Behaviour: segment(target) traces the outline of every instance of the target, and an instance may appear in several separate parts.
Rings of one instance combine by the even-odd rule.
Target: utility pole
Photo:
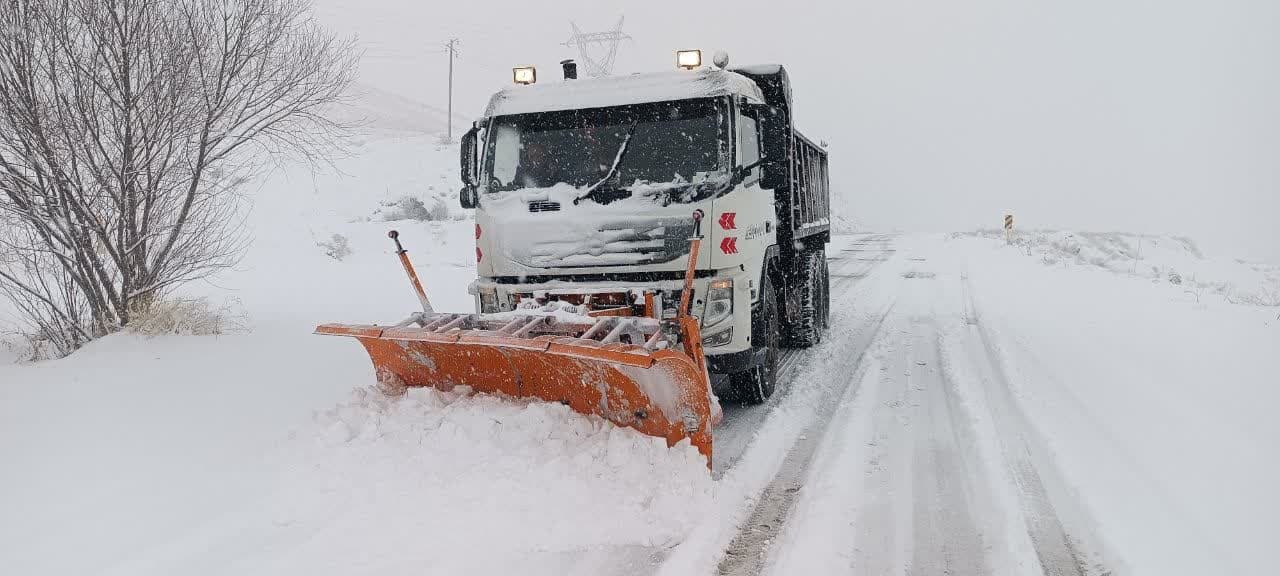
[[[445,49],[449,56],[448,96],[447,119],[447,140],[452,143],[452,111],[453,65],[454,60],[458,54],[458,48],[459,38],[451,38],[445,45]]]

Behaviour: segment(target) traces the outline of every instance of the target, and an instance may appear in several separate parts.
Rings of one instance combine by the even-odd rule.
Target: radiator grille
[[[528,202],[528,208],[529,212],[543,212],[560,211],[561,205],[559,202],[542,200],[537,200]]]

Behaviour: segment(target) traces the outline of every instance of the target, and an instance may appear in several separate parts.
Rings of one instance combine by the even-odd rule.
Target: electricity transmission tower
[[[452,38],[443,46],[449,57],[448,94],[447,121],[447,141],[452,143],[452,119],[453,121],[452,108],[453,78],[453,63],[458,54],[458,46],[459,40],[456,38]]]
[[[587,76],[592,77],[602,77],[610,75],[613,69],[619,43],[624,39],[632,38],[622,32],[625,16],[621,16],[612,30],[603,32],[583,33],[576,23],[571,22],[573,34],[563,45],[570,47],[577,47]]]

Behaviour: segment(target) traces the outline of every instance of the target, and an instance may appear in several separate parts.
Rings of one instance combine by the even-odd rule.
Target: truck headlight
[[[733,327],[731,326],[723,330],[704,337],[703,338],[703,347],[716,347],[725,345],[731,342],[733,338]]]
[[[703,326],[711,327],[729,318],[733,312],[733,281],[729,279],[716,279],[709,283],[703,318]]]

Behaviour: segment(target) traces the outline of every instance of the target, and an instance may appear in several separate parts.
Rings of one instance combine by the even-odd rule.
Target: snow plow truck
[[[398,239],[395,248],[424,309],[392,326],[321,325],[316,333],[357,337],[371,355],[380,386],[393,393],[407,386],[469,386],[478,391],[556,402],[676,443],[687,439],[711,460],[712,428],[721,415],[716,394],[747,403],[764,403],[776,388],[780,347],[809,347],[821,341],[829,319],[826,247],[830,237],[827,153],[793,127],[791,88],[786,70],[778,65],[731,68],[721,53],[713,66],[703,66],[699,51],[680,51],[674,71],[579,80],[572,60],[562,62],[563,79],[539,83],[536,68],[514,68],[514,85],[493,95],[485,113],[461,139],[461,205],[474,211],[478,278],[471,284],[475,313],[435,313]]]

